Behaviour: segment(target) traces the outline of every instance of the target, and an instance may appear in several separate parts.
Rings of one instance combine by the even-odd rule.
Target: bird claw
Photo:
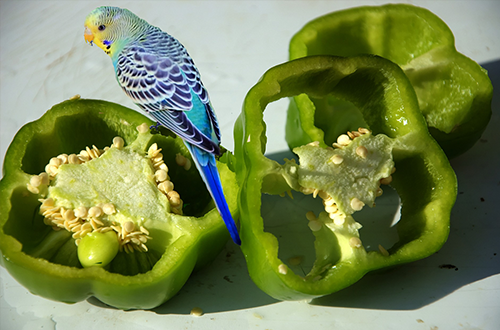
[[[148,128],[151,130],[155,130],[153,131],[159,132],[159,127],[162,126],[161,123],[158,122],[154,125],[152,125]]]

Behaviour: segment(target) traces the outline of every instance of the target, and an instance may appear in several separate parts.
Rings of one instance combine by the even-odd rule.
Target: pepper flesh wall
[[[479,65],[456,50],[452,31],[441,19],[426,9],[406,4],[388,4],[381,6],[367,6],[348,9],[327,14],[309,22],[295,34],[290,42],[289,55],[291,60],[306,56],[319,55],[353,56],[363,54],[372,54],[384,57],[399,65],[404,71],[416,93],[420,109],[426,120],[430,132],[449,157],[454,157],[470,149],[480,137],[491,117],[491,103],[493,88],[486,71]],[[333,139],[346,130],[353,129],[363,125],[361,117],[353,105],[340,98],[330,97],[317,100],[311,96],[308,102],[314,102],[317,108],[315,124],[326,132],[325,139]],[[289,111],[294,111],[303,106],[305,101],[293,98]],[[294,132],[290,130],[289,144],[292,148],[301,145],[301,141],[295,141],[293,136]],[[343,119],[335,123],[330,120],[332,116]],[[359,82],[362,90],[363,82]]]
[[[4,165],[4,176],[0,182],[0,241],[1,263],[15,279],[33,293],[54,300],[69,302],[77,302],[94,296],[109,305],[124,309],[149,309],[160,305],[178,292],[193,271],[212,261],[226,244],[230,236],[197,171],[188,165],[189,154],[182,141],[165,130],[157,134],[149,134],[149,127],[153,122],[135,111],[109,102],[74,98],[54,106],[37,121],[25,125],[14,138],[6,154]],[[234,173],[223,162],[217,164],[228,203],[234,217],[238,218],[236,203],[237,187]],[[105,151],[93,146],[107,146],[112,140],[112,146]],[[185,158],[181,167],[175,160]],[[82,149],[80,154],[69,154]]]
[[[415,93],[408,79],[399,66],[385,59],[375,56],[340,57],[330,56],[312,56],[291,61],[269,69],[247,94],[243,110],[234,127],[237,180],[240,185],[239,208],[243,250],[251,278],[266,293],[279,300],[303,300],[333,293],[354,283],[370,271],[422,259],[438,251],[448,238],[450,213],[456,198],[457,186],[456,178],[445,154],[428,132],[426,123],[419,109]],[[310,273],[305,277],[295,273],[278,257],[279,243],[277,237],[266,231],[261,213],[262,193],[283,194],[291,189],[322,198],[325,211],[317,215],[311,212],[304,216],[315,237],[316,260]],[[366,251],[358,233],[360,226],[353,218],[353,212],[373,205],[374,200],[380,193],[378,184],[389,184],[397,191],[402,202],[401,217],[396,227],[399,240],[392,246],[380,246],[378,251]],[[267,104],[284,97],[303,98],[303,105],[287,117],[287,128],[301,144],[294,150],[299,156],[299,164],[287,160],[283,166],[264,156],[266,140],[263,112]],[[333,96],[355,105],[367,129],[346,132],[333,141],[325,142],[325,132],[315,126],[314,115],[315,108],[309,97],[322,100]],[[342,177],[341,172],[349,173],[346,179]],[[338,181],[337,187],[330,181]],[[373,166],[367,166],[374,159]]]

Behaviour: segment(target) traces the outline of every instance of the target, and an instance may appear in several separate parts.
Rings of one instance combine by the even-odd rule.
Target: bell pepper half
[[[456,199],[457,180],[445,154],[429,133],[411,83],[399,66],[381,57],[367,55],[348,58],[329,56],[314,56],[297,59],[269,69],[247,94],[241,114],[236,123],[234,132],[235,142],[236,173],[240,189],[238,200],[242,242],[241,248],[245,256],[251,278],[265,292],[276,299],[285,300],[309,299],[335,292],[354,283],[370,271],[402,264],[424,258],[439,250],[448,237],[450,213]],[[266,230],[261,211],[263,193],[281,195],[291,190],[322,197],[325,211],[320,213],[299,215],[313,232],[316,259],[309,273],[305,277],[292,271],[288,262],[277,257],[281,247],[277,237]],[[398,193],[402,203],[401,217],[396,226],[399,240],[392,246],[381,246],[377,251],[367,251],[359,234],[361,225],[353,219],[362,207],[373,207],[381,184],[390,184]],[[268,103],[287,97],[304,98],[303,103],[309,102],[308,107],[300,107],[289,120],[287,133],[308,144],[292,149],[299,157],[299,164],[290,159],[281,164],[264,156],[267,139],[263,113]],[[363,128],[340,135],[332,148],[326,141],[323,131],[316,126],[313,99],[320,101],[334,97],[354,105],[363,121]]]
[[[290,60],[311,55],[326,55],[349,56],[364,54],[374,54],[388,59],[399,65],[404,71],[415,90],[421,111],[426,119],[429,131],[450,158],[458,155],[471,148],[480,137],[491,117],[492,85],[486,71],[479,65],[456,50],[452,31],[441,19],[426,9],[404,4],[390,4],[376,7],[367,6],[349,9],[331,13],[311,21],[295,34],[290,43],[289,50]],[[316,125],[325,131],[327,140],[336,138],[340,133],[348,129],[355,129],[360,123],[360,116],[349,109],[354,106],[330,96],[320,101],[312,100],[316,106]],[[294,98],[289,111],[298,111],[303,105],[299,99]],[[331,124],[329,117],[343,115],[344,119],[341,124]],[[305,141],[291,137],[290,145],[294,147]]]
[[[15,136],[6,154],[3,169],[4,176],[0,182],[0,241],[1,263],[15,279],[33,293],[54,300],[72,303],[94,296],[106,304],[123,309],[147,309],[156,307],[175,295],[195,269],[201,267],[214,259],[228,240],[227,231],[195,167],[190,165],[189,154],[181,139],[166,131],[161,134],[151,134],[148,126],[154,123],[136,111],[111,103],[94,100],[72,99],[56,105],[36,121],[26,124]],[[217,163],[230,211],[237,217],[236,198],[237,185],[235,175],[224,163]]]

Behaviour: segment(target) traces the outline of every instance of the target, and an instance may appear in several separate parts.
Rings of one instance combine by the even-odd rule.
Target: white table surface
[[[500,1],[405,1],[430,9],[447,23],[455,34],[457,49],[486,67],[496,88],[493,104],[493,117],[482,139],[471,151],[452,161],[459,181],[459,194],[451,219],[452,225],[449,239],[440,252],[426,259],[382,273],[369,275],[353,286],[340,292],[311,302],[278,302],[259,290],[249,278],[242,252],[231,241],[213,264],[193,275],[177,296],[153,311],[124,311],[103,307],[93,299],[70,305],[32,295],[0,267],[0,329],[234,329],[454,329],[500,329],[500,140],[497,127],[500,123],[500,37]],[[289,40],[308,20],[333,11],[353,6],[381,4],[385,1],[106,1],[0,1],[0,153],[2,160],[10,142],[19,128],[40,116],[53,105],[79,93],[84,98],[104,99],[135,108],[117,85],[109,58],[98,47],[89,47],[83,40],[83,22],[87,14],[99,5],[109,4],[127,8],[176,37],[186,46],[197,64],[219,118],[224,146],[233,151],[232,129],[246,93],[267,69],[286,60]],[[273,129],[269,129],[268,154],[287,150],[283,125],[287,101],[281,100],[266,111],[266,120]],[[189,316],[190,310],[197,305],[206,313],[200,317]],[[439,267],[444,264],[453,264],[458,270]]]

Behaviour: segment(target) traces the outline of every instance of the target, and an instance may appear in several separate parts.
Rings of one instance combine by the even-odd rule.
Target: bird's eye
[[[105,30],[106,26],[105,28],[105,25],[100,25],[99,27],[98,25],[98,30],[101,31]]]

